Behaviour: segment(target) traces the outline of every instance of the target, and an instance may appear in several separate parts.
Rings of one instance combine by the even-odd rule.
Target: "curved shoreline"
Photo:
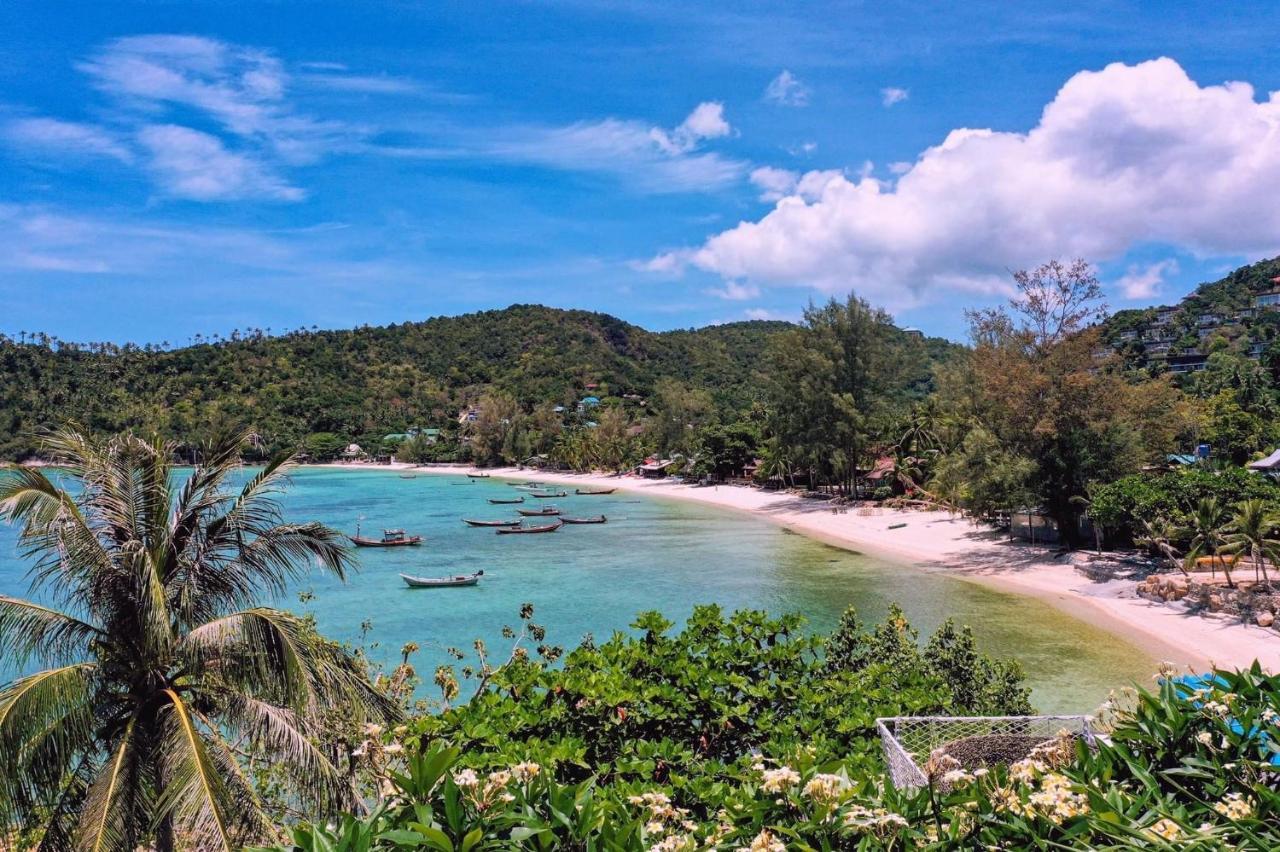
[[[741,511],[838,548],[863,553],[916,570],[937,572],[1004,592],[1036,598],[1077,619],[1126,640],[1152,657],[1199,671],[1211,665],[1227,668],[1246,668],[1257,658],[1268,671],[1280,671],[1280,633],[1221,619],[1192,615],[1173,605],[1152,603],[1135,595],[1133,580],[1095,582],[1076,571],[1073,566],[1054,559],[1050,549],[1012,542],[969,521],[941,512],[874,508],[869,515],[854,511],[837,514],[824,502],[806,500],[793,495],[737,486],[704,487],[630,477],[496,468],[484,472],[501,479],[529,479],[596,488],[608,488]],[[457,465],[418,467],[407,465],[337,464],[324,467],[405,471],[434,475],[463,475],[476,469]]]

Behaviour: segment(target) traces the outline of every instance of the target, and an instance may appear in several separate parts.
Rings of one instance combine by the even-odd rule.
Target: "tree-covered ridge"
[[[1280,289],[1280,258],[1273,258],[1239,268],[1217,281],[1202,283],[1191,293],[1174,305],[1116,311],[1102,326],[1102,338],[1119,352],[1127,366],[1162,369],[1167,358],[1207,356],[1215,352],[1234,352],[1270,363],[1275,357],[1270,350],[1271,344],[1280,338],[1280,312],[1257,306],[1258,297]]]
[[[627,393],[648,396],[660,378],[671,378],[710,389],[717,405],[729,411],[747,407],[760,353],[771,336],[788,327],[788,323],[757,321],[657,334],[603,314],[519,305],[500,310],[387,326],[338,331],[299,331],[275,337],[257,331],[179,348],[68,344],[37,335],[0,340],[0,457],[20,457],[34,451],[31,433],[40,428],[74,419],[98,434],[132,428],[195,443],[223,422],[249,423],[271,448],[291,445],[311,432],[331,432],[350,437],[399,431],[412,426],[442,426],[454,421],[461,406],[492,390],[509,394],[527,407],[542,402],[571,406],[587,391],[603,398]]]

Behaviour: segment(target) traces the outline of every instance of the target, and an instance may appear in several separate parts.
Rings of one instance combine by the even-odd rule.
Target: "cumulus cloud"
[[[797,172],[785,169],[763,166],[752,171],[749,176],[750,181],[761,190],[760,199],[764,201],[776,201],[791,193],[798,181],[800,176]]]
[[[111,130],[97,125],[64,121],[48,118],[29,118],[10,122],[4,129],[5,136],[12,142],[25,147],[55,153],[72,153],[86,156],[105,157],[125,163],[133,162],[133,153]]]
[[[289,185],[253,158],[228,150],[217,137],[185,127],[174,125],[154,125],[143,128],[138,135],[139,142],[150,155],[148,165],[163,190],[171,196],[203,201],[261,198],[291,201],[301,200],[305,195],[302,190]]]
[[[909,90],[897,87],[888,87],[881,89],[882,104],[886,107],[890,107],[909,98]]]
[[[480,145],[484,153],[519,161],[530,162],[559,169],[613,174],[637,189],[649,192],[674,192],[717,189],[739,180],[748,168],[746,163],[703,149],[703,142],[730,135],[734,130],[724,116],[723,104],[716,102],[700,103],[676,128],[655,127],[638,121],[612,118],[554,128],[517,129],[496,134],[496,138]]]
[[[1168,275],[1175,274],[1180,270],[1176,259],[1166,259],[1151,264],[1143,265],[1133,264],[1128,267],[1125,274],[1117,280],[1115,285],[1126,299],[1150,299],[1156,296]]]
[[[764,94],[765,100],[784,106],[799,107],[808,106],[810,95],[810,89],[788,70],[785,69],[767,85]]]
[[[806,195],[788,194],[766,215],[710,237],[701,246],[669,256],[742,285],[801,285],[842,292],[851,288],[892,307],[919,303],[932,289],[999,292],[1007,283],[1007,271],[1055,257],[1083,256],[1098,262],[1119,257],[1137,244],[1162,243],[1205,254],[1254,254],[1276,249],[1280,230],[1280,144],[1280,93],[1259,101],[1247,83],[1198,86],[1175,61],[1165,58],[1134,65],[1117,64],[1072,76],[1046,107],[1037,125],[1026,133],[960,128],[925,151],[893,182],[829,173],[810,177]]]
[[[753,299],[759,297],[761,292],[757,286],[733,281],[726,281],[723,287],[709,289],[707,293],[727,300],[738,301]]]

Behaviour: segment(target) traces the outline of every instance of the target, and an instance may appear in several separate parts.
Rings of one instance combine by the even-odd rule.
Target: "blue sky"
[[[1113,308],[1168,300],[1240,263],[1280,252],[1280,110],[1275,3],[1096,3],[901,3],[723,4],[648,2],[486,3],[56,3],[9,0],[0,18],[0,332],[43,331],[72,340],[186,341],[196,333],[381,324],[528,302],[605,311],[656,330],[755,317],[795,318],[806,301],[855,291],[929,333],[963,337],[963,309],[1005,298],[1009,269],[1078,254],[1097,262]]]

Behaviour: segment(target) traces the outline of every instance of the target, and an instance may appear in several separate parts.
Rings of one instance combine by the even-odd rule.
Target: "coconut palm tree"
[[[1190,540],[1190,546],[1185,558],[1186,571],[1193,569],[1199,558],[1208,555],[1211,559],[1211,572],[1216,578],[1216,568],[1219,564],[1223,567],[1228,586],[1234,587],[1234,582],[1231,576],[1229,562],[1220,558],[1226,542],[1227,510],[1217,498],[1207,497],[1200,500],[1197,504],[1195,510],[1189,517],[1184,533]]]
[[[1177,538],[1178,530],[1172,521],[1167,517],[1160,515],[1151,520],[1142,519],[1142,533],[1135,537],[1135,543],[1158,553],[1172,566],[1181,571],[1185,575],[1189,572],[1172,543]]]
[[[32,601],[0,596],[0,656],[20,671],[46,666],[0,687],[0,825],[44,827],[41,849],[131,850],[148,843],[156,848],[234,849],[268,836],[269,827],[247,767],[252,757],[282,769],[290,806],[321,816],[354,804],[346,753],[321,744],[320,717],[382,722],[395,715],[394,707],[370,685],[355,659],[289,613],[253,604],[262,596],[274,597],[313,565],[342,577],[352,565],[339,533],[318,523],[285,523],[275,501],[291,459],[276,458],[235,493],[227,488],[246,438],[232,433],[213,438],[185,483],[170,468],[174,445],[124,435],[100,441],[67,428],[46,438],[46,449],[59,463],[58,475],[17,467],[0,468],[0,517],[22,525],[20,546],[31,559]]]
[[[1280,517],[1270,510],[1265,500],[1255,498],[1240,503],[1227,528],[1226,545],[1222,551],[1231,554],[1248,554],[1253,561],[1255,570],[1255,580],[1269,581],[1266,565],[1268,560],[1280,564],[1280,539],[1272,537],[1277,526],[1280,526]]]

